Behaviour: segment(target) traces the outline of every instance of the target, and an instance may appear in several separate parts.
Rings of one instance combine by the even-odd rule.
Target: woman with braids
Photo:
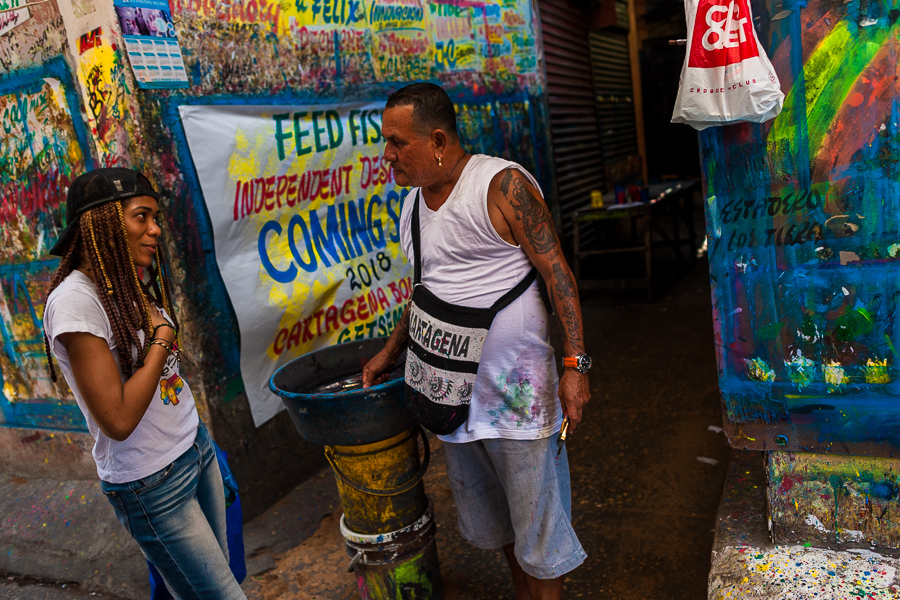
[[[73,182],[67,196],[67,225],[49,253],[62,257],[45,306],[44,331],[51,377],[56,380],[50,353],[54,354],[95,439],[93,454],[103,490],[123,526],[137,542],[145,556],[158,568],[171,592],[179,599],[222,599],[245,598],[228,565],[223,484],[209,432],[199,420],[191,390],[181,376],[177,326],[159,243],[158,194],[144,175],[129,169],[105,168],[84,173]]]

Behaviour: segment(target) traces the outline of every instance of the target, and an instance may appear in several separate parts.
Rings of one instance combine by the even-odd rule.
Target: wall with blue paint
[[[390,92],[412,81],[428,80],[443,84],[458,107],[461,138],[470,151],[500,155],[526,165],[548,191],[553,189],[537,19],[530,1],[319,0],[291,3],[256,0],[225,5],[208,0],[180,0],[169,3],[190,80],[186,89],[138,90],[129,69],[117,23],[98,2],[60,0],[68,16],[65,25],[54,0],[30,13],[33,18],[0,37],[0,95],[22,93],[51,70],[61,83],[72,123],[65,147],[70,160],[36,161],[35,174],[55,173],[54,196],[37,220],[44,229],[26,232],[31,253],[0,258],[1,301],[0,314],[3,426],[8,429],[84,429],[66,389],[48,387],[40,343],[40,318],[46,286],[55,264],[43,254],[62,224],[64,185],[88,165],[125,165],[145,169],[163,193],[166,227],[167,247],[186,348],[198,366],[185,368],[201,404],[200,410],[222,446],[227,449],[245,495],[245,508],[250,514],[262,508],[321,463],[321,449],[301,441],[285,413],[255,429],[239,372],[240,341],[236,321],[216,265],[209,218],[177,110],[183,104],[268,104],[299,105],[384,100]],[[0,184],[23,182],[22,173],[0,164]],[[22,52],[42,43],[52,45],[48,50]]]
[[[707,224],[719,376],[727,427],[732,446],[756,449],[806,450],[890,456],[900,448],[900,402],[896,368],[900,254],[900,173],[898,162],[898,4],[891,0],[839,3],[814,0],[794,2],[757,2],[752,6],[758,33],[782,83],[786,97],[783,114],[768,123],[712,128],[701,133],[701,157],[707,201]]]

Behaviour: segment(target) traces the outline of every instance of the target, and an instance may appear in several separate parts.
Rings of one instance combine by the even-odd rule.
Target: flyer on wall
[[[130,62],[139,87],[147,89],[178,88],[188,87],[188,80],[186,71],[167,0],[115,0],[114,4],[123,35]]]

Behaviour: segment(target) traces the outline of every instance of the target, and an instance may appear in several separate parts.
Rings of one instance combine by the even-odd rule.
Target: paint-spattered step
[[[758,600],[859,600],[883,600],[900,598],[900,560],[863,549],[841,551],[817,548],[807,545],[773,545],[767,532],[766,511],[766,479],[763,453],[748,451],[733,451],[718,517],[709,583],[709,600],[731,600],[736,598]]]

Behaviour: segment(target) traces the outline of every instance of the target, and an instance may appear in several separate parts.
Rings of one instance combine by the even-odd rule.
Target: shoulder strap
[[[416,194],[414,202],[412,217],[411,230],[413,246],[414,262],[414,276],[413,285],[421,283],[420,238],[419,203],[420,188]]]
[[[413,285],[421,283],[420,238],[420,229],[419,210],[420,188],[416,194],[413,207],[411,227],[411,232],[413,245],[414,263],[414,274]],[[519,282],[516,286],[498,299],[491,307],[490,309],[498,312],[510,304],[523,293],[535,281],[537,274],[537,269],[533,267],[523,280]]]
[[[497,300],[491,307],[490,309],[498,312],[507,306],[520,296],[535,280],[538,272],[536,268],[534,266],[523,280],[519,282],[516,286]]]

